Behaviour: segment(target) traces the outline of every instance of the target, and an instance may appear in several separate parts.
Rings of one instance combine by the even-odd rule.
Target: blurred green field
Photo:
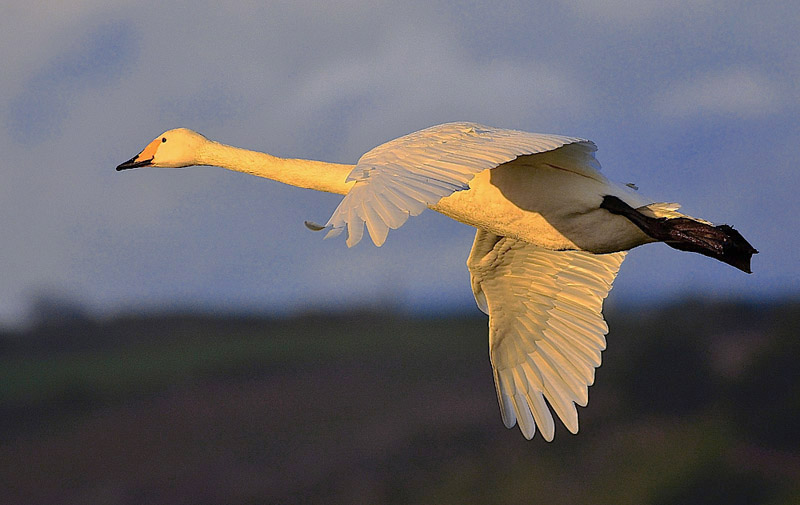
[[[655,310],[636,308],[609,310],[609,345],[586,408],[580,409],[581,432],[575,437],[559,425],[554,442],[526,441],[516,428],[506,431],[500,419],[489,366],[486,321],[483,317],[410,318],[387,313],[309,314],[286,319],[201,315],[125,316],[107,320],[49,318],[25,331],[0,333],[0,502],[17,504],[256,503],[432,503],[794,504],[800,502],[800,378],[795,361],[800,354],[800,303],[716,303],[696,300]]]

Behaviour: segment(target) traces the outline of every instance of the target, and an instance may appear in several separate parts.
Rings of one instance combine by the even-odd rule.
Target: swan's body
[[[156,138],[137,156],[119,166],[118,170],[143,166],[181,167],[195,165],[216,165],[301,187],[346,195],[326,225],[306,224],[313,229],[328,229],[329,237],[347,229],[348,247],[361,240],[365,224],[375,245],[383,245],[389,229],[401,226],[408,217],[430,208],[478,229],[467,263],[477,305],[490,316],[490,354],[503,421],[509,428],[518,422],[525,438],[532,438],[537,425],[547,441],[552,440],[555,426],[546,400],[572,433],[578,430],[576,403],[585,407],[608,331],[600,310],[627,250],[649,242],[663,241],[675,248],[700,252],[749,272],[750,256],[756,252],[735,230],[724,225],[716,227],[676,212],[677,205],[646,201],[627,187],[611,183],[599,171],[594,144],[582,139],[498,129],[470,123],[448,123],[413,133],[372,149],[355,166],[305,160],[283,159],[214,142],[188,129],[171,130]]]

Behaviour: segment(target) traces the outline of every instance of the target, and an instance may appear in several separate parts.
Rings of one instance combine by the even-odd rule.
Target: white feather
[[[409,134],[376,147],[362,156],[346,180],[356,182],[325,225],[334,230],[348,229],[348,246],[355,245],[361,238],[359,231],[366,223],[374,243],[379,246],[385,241],[385,227],[398,228],[411,215],[416,215],[429,206],[457,191],[467,190],[475,174],[513,160],[520,156],[549,151],[571,143],[583,143],[588,154],[597,149],[591,142],[582,139],[553,135],[534,134],[520,131],[499,129],[465,122],[439,125]],[[361,207],[366,202],[378,202],[390,212],[383,213],[353,213],[351,209]]]
[[[545,439],[552,440],[554,429],[551,415],[541,397],[545,398],[571,433],[579,431],[576,404],[583,406],[588,402],[588,387],[594,381],[594,368],[600,365],[600,353],[605,347],[606,326],[601,313],[603,299],[607,296],[625,253],[598,255],[581,251],[553,251],[479,230],[467,263],[476,300],[487,307],[490,318],[489,347],[497,391],[506,423],[513,418],[517,420],[525,437],[530,439],[535,430],[527,424],[531,418],[536,420]],[[523,392],[528,401],[518,401]]]

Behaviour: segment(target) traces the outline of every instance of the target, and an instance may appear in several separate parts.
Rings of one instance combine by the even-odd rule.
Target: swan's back
[[[396,229],[408,219],[455,192],[468,189],[470,181],[479,173],[527,155],[551,151],[566,145],[575,145],[577,156],[583,156],[582,169],[594,175],[600,167],[593,155],[596,147],[592,142],[579,138],[495,128],[469,122],[458,122],[438,125],[409,134],[383,144],[364,154],[347,179],[356,183],[325,225],[330,228],[329,236],[340,234],[347,226],[349,247],[355,244],[362,238],[365,223],[374,243],[379,246],[384,242],[389,229]]]

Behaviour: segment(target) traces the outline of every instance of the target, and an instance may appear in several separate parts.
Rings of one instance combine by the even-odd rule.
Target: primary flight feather
[[[365,226],[373,242],[380,247],[389,233],[428,207],[478,229],[467,261],[473,293],[480,309],[489,315],[489,353],[503,422],[508,428],[518,424],[525,438],[533,438],[537,428],[548,442],[554,438],[555,425],[551,409],[572,433],[579,431],[576,405],[584,406],[606,343],[607,326],[600,311],[627,250],[657,240],[677,249],[698,252],[750,273],[750,259],[757,251],[734,229],[677,213],[678,204],[648,201],[626,186],[610,182],[600,173],[593,143],[584,139],[495,128],[461,121],[434,126],[382,144],[363,155],[355,166],[308,160],[280,158],[215,142],[187,129],[169,130],[152,141],[139,155],[118,166],[117,170],[141,167],[178,167],[212,165],[264,177],[291,185],[346,195],[325,225],[307,224],[312,230],[328,229],[328,237],[346,231],[348,247],[360,242]]]

